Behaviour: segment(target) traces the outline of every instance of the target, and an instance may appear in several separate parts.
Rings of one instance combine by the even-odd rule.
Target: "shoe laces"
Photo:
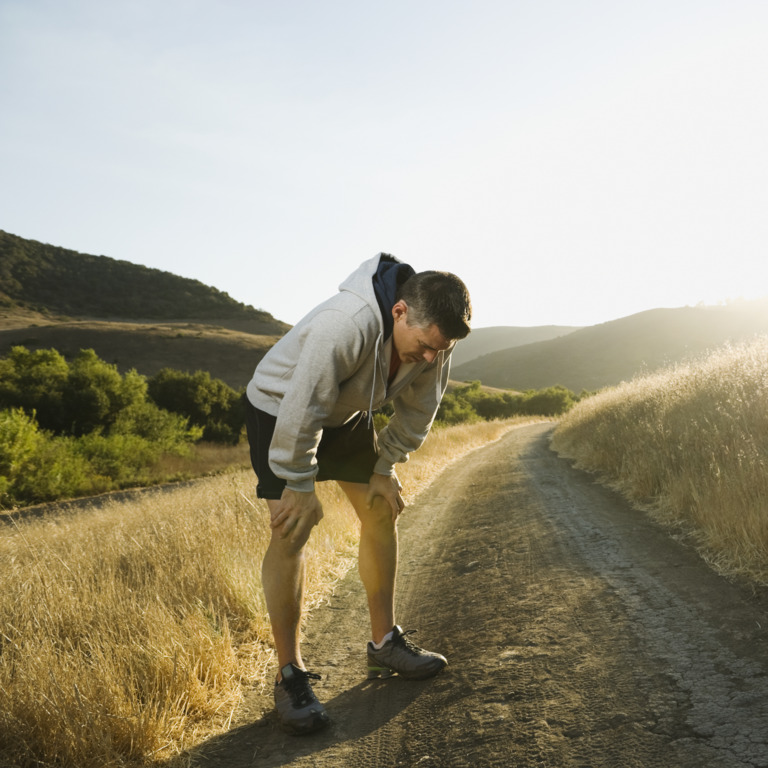
[[[296,669],[292,678],[288,679],[284,678],[281,682],[289,693],[296,707],[303,707],[313,702],[316,698],[311,686],[310,680],[321,680],[321,675],[303,670]]]
[[[423,655],[423,650],[409,639],[407,635],[417,634],[418,630],[412,629],[403,631],[393,639],[393,643],[401,646],[414,655]]]

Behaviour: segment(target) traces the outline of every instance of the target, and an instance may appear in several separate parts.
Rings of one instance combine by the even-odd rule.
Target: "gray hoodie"
[[[270,467],[293,491],[313,491],[317,467],[315,458],[323,427],[339,426],[361,411],[373,412],[388,402],[393,402],[395,414],[378,436],[379,456],[374,472],[391,475],[395,464],[407,461],[409,453],[419,448],[427,436],[448,381],[450,365],[450,351],[440,351],[433,362],[403,363],[393,384],[387,386],[391,344],[385,344],[383,323],[372,282],[381,258],[380,254],[365,262],[340,285],[338,293],[311,311],[271,348],[259,364],[247,388],[247,395],[252,405],[278,418],[269,456]]]

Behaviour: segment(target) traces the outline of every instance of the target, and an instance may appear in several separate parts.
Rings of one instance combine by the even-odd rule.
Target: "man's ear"
[[[406,303],[401,299],[393,306],[392,311],[392,315],[395,320],[397,320],[407,315],[408,308]]]

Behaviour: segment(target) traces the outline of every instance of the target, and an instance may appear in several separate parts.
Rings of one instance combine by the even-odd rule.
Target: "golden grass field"
[[[768,336],[747,343],[721,348],[699,360],[636,379],[582,401],[562,419],[554,435],[552,446],[562,455],[574,459],[577,466],[595,473],[637,504],[650,511],[654,518],[693,541],[703,556],[722,574],[743,577],[759,585],[768,585]]]
[[[0,558],[5,586],[0,601],[0,763],[21,766],[59,765],[92,768],[145,765],[172,759],[210,735],[226,729],[246,689],[264,684],[274,670],[269,624],[260,585],[260,564],[269,537],[266,504],[255,499],[255,479],[250,470],[221,475],[179,488],[148,491],[130,503],[107,499],[96,509],[5,526],[0,532]],[[356,516],[333,482],[319,485],[326,515],[308,545],[307,608],[321,604],[356,560],[358,530]],[[465,425],[436,430],[399,472],[409,502],[454,460],[530,419]]]

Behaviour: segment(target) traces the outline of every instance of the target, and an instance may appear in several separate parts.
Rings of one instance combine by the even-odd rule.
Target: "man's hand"
[[[396,474],[388,475],[382,475],[374,473],[370,478],[366,502],[369,508],[372,506],[375,496],[381,496],[388,503],[392,511],[392,519],[395,520],[405,507],[404,502],[400,493],[402,486]]]
[[[290,537],[291,543],[306,540],[312,527],[318,524],[323,517],[322,506],[314,491],[310,492],[299,492],[285,488],[278,503],[270,507],[271,517],[271,528],[278,529],[278,533],[281,538]]]

